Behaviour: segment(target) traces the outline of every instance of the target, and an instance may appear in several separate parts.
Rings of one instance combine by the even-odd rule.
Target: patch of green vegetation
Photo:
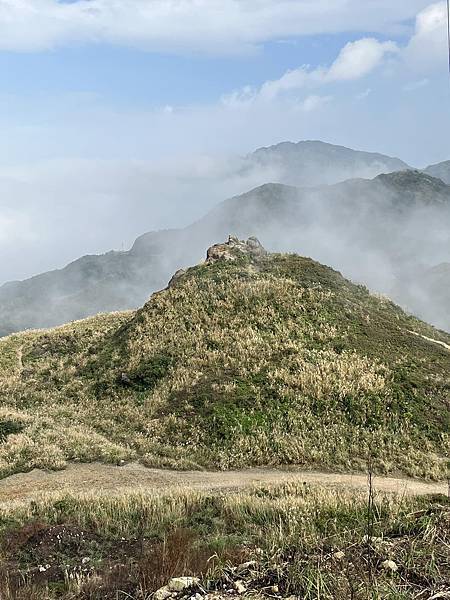
[[[9,435],[19,433],[23,430],[24,426],[23,424],[10,420],[0,420],[0,443],[6,440]]]
[[[172,357],[162,354],[158,354],[154,356],[147,358],[128,374],[124,374],[119,381],[126,386],[130,385],[138,389],[150,391],[155,388],[158,382],[167,375],[172,364]]]

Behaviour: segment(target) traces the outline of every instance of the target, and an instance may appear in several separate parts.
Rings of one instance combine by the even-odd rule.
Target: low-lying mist
[[[222,166],[210,164],[171,183],[179,198],[180,180],[185,182],[184,202],[170,203],[170,184],[163,193],[156,185],[151,189],[150,178],[127,184],[124,176],[122,193],[129,184],[161,202],[160,213],[179,209],[174,222],[180,224],[216,204],[206,215],[186,227],[144,234],[126,251],[117,251],[98,256],[86,256],[61,270],[47,273],[21,283],[12,283],[0,288],[0,335],[30,327],[46,327],[105,311],[134,308],[144,303],[152,291],[163,288],[177,269],[187,267],[202,260],[209,245],[224,240],[230,234],[246,237],[256,234],[269,251],[294,252],[311,257],[340,271],[348,278],[368,286],[372,291],[388,295],[407,310],[444,329],[450,328],[450,187],[440,180],[418,171],[399,171],[370,180],[354,179],[335,184],[299,188],[276,183],[263,185],[219,204],[215,201],[221,191],[270,180],[284,180],[287,162],[274,161],[267,165],[251,157]],[[342,173],[393,166],[396,160],[378,155],[357,157],[351,154]],[[122,204],[123,230],[117,224],[115,231],[131,236],[131,228],[145,225],[141,208],[134,216],[132,205],[125,209]],[[290,180],[310,181],[312,171],[317,178],[319,161],[316,151],[313,166],[298,162],[288,169]],[[325,178],[339,178],[339,171],[332,161],[326,162],[326,148],[318,147]],[[100,221],[91,223],[91,232],[100,229]]]
[[[334,183],[354,177],[372,178],[380,173],[408,168],[401,160],[377,154],[356,151],[319,142],[302,142],[298,144],[286,143],[260,149],[247,156],[196,155],[156,161],[120,160],[56,160],[14,167],[1,167],[0,173],[0,285],[6,281],[23,279],[44,271],[61,267],[83,255],[129,248],[137,237],[146,231],[186,226],[203,216],[221,201],[268,182],[276,182],[302,186]]]
[[[201,217],[215,205],[226,198],[276,178],[277,174],[268,168],[247,168],[242,158],[197,156],[176,163],[137,161],[62,160],[0,169],[0,284],[12,280],[20,280],[51,269],[59,268],[85,254],[94,254],[129,248],[137,236],[146,231],[169,227],[182,227]]]

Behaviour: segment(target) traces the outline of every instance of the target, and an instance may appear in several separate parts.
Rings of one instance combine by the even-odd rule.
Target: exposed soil
[[[443,342],[417,333],[418,332],[409,331],[409,333],[410,333],[425,340],[439,345],[445,348],[450,351],[450,345],[447,344]]]
[[[115,466],[96,463],[89,464],[70,464],[64,471],[50,472],[39,470],[13,475],[0,481],[0,505],[4,503],[29,501],[43,494],[59,492],[68,493],[87,493],[92,492],[110,494],[125,490],[159,492],[182,488],[201,490],[236,491],[260,484],[276,484],[294,481],[360,490],[367,489],[367,477],[363,474],[328,473],[312,471],[266,469],[260,468],[221,472],[199,471],[176,471],[149,469],[137,463]],[[403,478],[376,477],[374,481],[377,491],[415,495],[438,494],[447,494],[447,483],[431,483]]]

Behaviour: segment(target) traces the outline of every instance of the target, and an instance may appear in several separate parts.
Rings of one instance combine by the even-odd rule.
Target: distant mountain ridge
[[[261,148],[252,153],[248,158],[251,164],[263,166],[277,166],[280,170],[280,182],[297,186],[314,186],[324,184],[331,184],[354,178],[364,178],[371,179],[379,174],[410,169],[411,167],[402,160],[377,153],[359,151],[319,141],[301,141],[296,143],[290,142],[282,142],[272,146]]]
[[[445,161],[434,165],[431,165],[424,170],[424,172],[432,176],[440,179],[446,183],[450,185],[450,161]]]
[[[338,183],[300,188],[279,183],[269,183],[223,202],[200,220],[185,228],[146,233],[138,238],[129,251],[82,257],[62,269],[41,274],[21,282],[12,282],[0,287],[0,336],[28,328],[45,328],[102,312],[135,308],[145,302],[150,293],[164,286],[171,274],[179,268],[200,261],[204,248],[232,233],[244,238],[256,233],[271,251],[295,251],[308,255],[343,271],[345,275],[368,285],[373,289],[394,294],[395,300],[410,310],[442,327],[450,329],[450,318],[445,318],[445,306],[429,311],[418,298],[402,292],[401,282],[439,263],[449,262],[450,186],[425,172],[410,170],[379,174],[372,180],[357,178]],[[324,179],[330,178],[335,165],[358,170],[407,166],[402,161],[381,155],[359,152],[318,142],[302,142],[298,144],[287,143],[255,151],[247,160],[270,164],[268,156],[304,156],[302,160],[293,161],[289,169],[293,178],[313,177],[312,162],[320,163],[318,157],[329,157],[328,166],[321,164]]]

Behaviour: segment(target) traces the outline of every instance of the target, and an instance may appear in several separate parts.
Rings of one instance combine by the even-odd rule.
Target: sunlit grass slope
[[[191,268],[164,291],[154,294],[146,305],[137,312],[100,316],[48,331],[20,333],[0,341],[0,475],[33,468],[63,468],[68,460],[117,462],[136,458],[148,465],[179,468],[293,464],[307,467],[362,469],[370,452],[376,471],[435,477],[445,476],[449,451],[450,412],[449,407],[450,371],[450,336],[406,315],[397,306],[348,281],[332,269],[296,255],[249,255],[230,249],[232,260],[216,260]]]

